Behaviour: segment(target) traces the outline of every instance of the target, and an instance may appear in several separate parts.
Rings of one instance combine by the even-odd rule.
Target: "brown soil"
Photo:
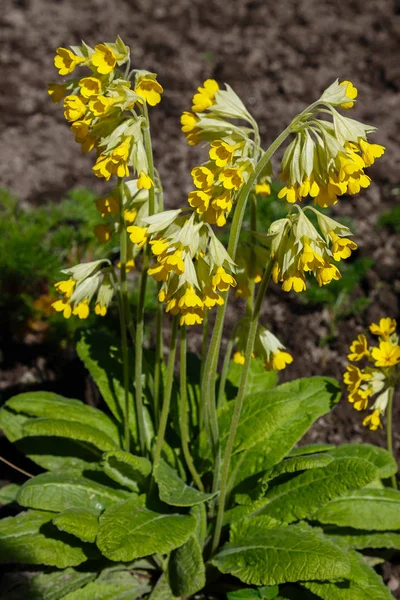
[[[399,182],[400,113],[399,108],[400,70],[400,5],[398,0],[280,0],[234,0],[230,2],[190,0],[85,0],[5,0],[5,7],[0,13],[2,85],[0,91],[0,182],[28,203],[40,203],[48,199],[58,200],[64,192],[77,184],[102,189],[102,185],[91,174],[91,158],[79,153],[58,106],[53,106],[47,97],[46,82],[58,79],[52,63],[55,47],[78,43],[81,38],[92,45],[102,41],[113,41],[118,33],[132,49],[133,65],[157,72],[165,90],[163,101],[151,114],[156,163],[164,183],[167,207],[183,204],[189,187],[188,169],[199,160],[199,151],[187,146],[180,132],[179,115],[188,107],[195,88],[208,76],[229,83],[239,94],[259,122],[264,143],[268,144],[296,114],[336,78],[352,80],[359,89],[359,101],[351,116],[379,127],[375,140],[387,146],[386,155],[370,170],[375,184],[362,195],[342,200],[335,208],[334,216],[352,218],[360,256],[371,257],[376,262],[354,297],[363,293],[372,301],[367,311],[338,323],[337,337],[327,346],[320,345],[329,330],[330,315],[327,309],[306,306],[297,299],[274,288],[264,317],[294,355],[296,362],[285,372],[284,379],[323,373],[340,378],[345,366],[348,343],[372,321],[387,315],[397,318],[399,314],[400,275],[398,269],[400,242],[389,229],[377,229],[378,216],[395,205]],[[362,428],[360,416],[344,400],[333,413],[319,421],[307,436],[307,441],[367,441],[384,445],[385,432],[371,433]],[[8,387],[8,382],[21,385],[31,371],[22,362],[2,375],[1,388]],[[395,445],[397,454],[400,448],[400,401],[397,397],[395,420]],[[388,575],[392,589],[400,593],[398,571]],[[232,323],[237,317],[237,310],[229,312]]]

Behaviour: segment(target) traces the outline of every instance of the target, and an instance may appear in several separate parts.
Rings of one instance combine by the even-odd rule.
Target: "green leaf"
[[[182,480],[174,469],[168,465],[162,458],[159,465],[154,472],[154,478],[158,485],[159,489],[160,499],[164,502],[173,506],[188,507],[205,502],[216,496],[216,494],[207,494],[189,486]]]
[[[191,535],[187,542],[180,547],[172,551],[170,557],[168,564],[168,574],[169,584],[174,595],[179,596],[190,596],[203,588],[206,582],[205,567],[200,546],[195,536]]]
[[[69,508],[54,516],[53,521],[54,525],[60,530],[75,536],[85,542],[93,543],[96,539],[98,527],[98,511],[82,508]]]
[[[84,477],[71,475],[65,475],[54,473],[43,473],[29,480],[20,488],[17,498],[19,504],[26,507],[57,512],[70,508],[90,508],[99,512],[112,505],[130,496],[129,492],[122,490],[116,490],[100,484]]]
[[[372,532],[356,530],[351,528],[346,528],[340,529],[334,528],[331,532],[329,529],[325,532],[335,543],[343,541],[349,547],[358,550],[369,549],[393,549],[400,550],[400,533],[390,532]]]
[[[289,458],[290,457],[300,456],[319,453],[324,452],[330,452],[331,449],[335,449],[335,446],[331,444],[325,444],[314,443],[294,448],[288,453]]]
[[[175,596],[173,596],[172,592],[168,583],[165,576],[161,575],[154,588],[151,594],[149,595],[148,600],[175,600],[173,599],[180,600]]]
[[[77,344],[77,353],[97,385],[105,401],[115,418],[122,423],[124,418],[125,395],[123,381],[123,377],[122,356],[121,351],[114,339],[109,335],[105,333],[86,329],[81,331],[81,336]],[[136,424],[135,411],[130,410],[129,423],[131,432],[136,436]],[[134,395],[132,385],[129,391],[129,404],[134,407]]]
[[[379,478],[388,478],[397,473],[397,464],[391,453],[384,449],[374,445],[364,443],[362,444],[348,443],[350,444],[343,444],[335,448],[335,447],[328,450],[329,454],[336,458],[342,457],[361,458],[367,460],[375,465],[378,470],[377,474]]]
[[[345,458],[335,460],[325,467],[309,470],[294,477],[288,481],[270,488],[266,495],[270,502],[257,514],[267,514],[281,521],[290,522],[312,516],[320,507],[326,504],[335,497],[340,496],[350,490],[362,487],[374,479],[376,475],[376,467],[364,459],[350,459]]]
[[[229,573],[237,577],[245,583],[256,585],[275,585],[286,582],[295,582],[299,580],[321,580],[345,577],[349,572],[349,566],[345,552],[311,528],[298,525],[272,528],[263,526],[263,517],[243,519],[235,528],[230,543],[226,544],[218,554],[211,561],[223,574]]]
[[[116,452],[109,452],[103,455],[103,468],[106,474],[112,479],[121,485],[126,487],[136,492],[144,489],[147,483],[147,479],[151,472],[152,466],[149,460],[143,457],[133,455],[122,451]]]
[[[119,570],[109,575],[105,581],[101,576],[95,581],[90,583],[83,588],[68,594],[64,598],[64,600],[135,600],[139,598],[143,598],[144,594],[148,593],[151,588],[136,576],[126,571]]]
[[[270,471],[266,474],[265,478],[270,480],[286,473],[293,473],[300,471],[308,470],[327,466],[334,460],[332,456],[322,453],[313,455],[297,456],[286,459],[277,465]]]
[[[21,573],[17,571],[9,573],[6,577],[2,578],[2,589],[0,598],[11,600],[59,600],[63,598],[70,592],[78,590],[92,580],[96,578],[96,573],[88,571],[78,571],[72,568],[66,568],[61,571],[45,572],[37,574],[32,574],[32,577],[21,577]]]
[[[367,488],[350,492],[339,498],[334,499],[330,503],[323,507],[316,513],[315,518],[320,522],[326,524],[333,524],[342,527],[351,527],[357,529],[382,531],[400,529],[400,491],[391,489],[377,489]]]
[[[120,438],[117,426],[108,416],[101,411],[93,407],[89,406],[78,400],[68,398],[49,392],[29,392],[15,396],[6,402],[6,406],[17,413],[22,413],[31,417],[60,419],[89,425],[101,431],[111,438],[116,445],[120,446]]]
[[[71,566],[76,566],[86,561],[91,556],[89,547],[75,539],[59,532],[50,522],[55,513],[45,513],[29,511],[21,513],[15,517],[10,517],[0,520],[0,563],[7,564],[13,563],[44,564],[62,569]]]
[[[115,450],[117,446],[110,437],[101,431],[91,426],[86,424],[59,419],[50,419],[43,418],[39,419],[33,419],[26,422],[23,428],[24,436],[46,436],[68,438],[87,443],[101,451],[106,451]]]
[[[384,584],[380,576],[369,566],[364,561],[362,557],[353,552],[351,553],[352,563],[351,580],[333,583],[323,582],[312,582],[304,583],[303,585],[324,600],[393,600],[393,597],[389,590]]]
[[[262,393],[275,387],[278,379],[276,371],[266,371],[261,360],[256,359],[251,361],[246,394],[249,396],[255,393]],[[240,384],[243,369],[242,365],[237,364],[231,361],[227,377],[227,395],[229,399],[236,396],[236,391]],[[235,389],[229,390],[229,384]]]
[[[15,501],[20,488],[20,486],[16,484],[9,484],[0,488],[0,505],[5,505]]]
[[[250,588],[247,588],[233,592],[228,593],[227,595],[227,599],[230,600],[249,600],[256,599],[260,600],[260,596],[258,591],[254,589]]]
[[[100,550],[110,560],[127,562],[154,553],[167,553],[185,543],[196,528],[196,520],[193,516],[174,513],[158,513],[146,508],[142,499],[133,498],[109,508],[101,515],[97,543]]]

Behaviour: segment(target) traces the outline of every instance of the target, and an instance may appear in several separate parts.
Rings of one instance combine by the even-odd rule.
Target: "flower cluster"
[[[372,366],[366,366],[362,369],[353,364],[349,364],[343,377],[349,393],[348,400],[359,411],[368,409],[370,398],[376,394],[379,394],[371,406],[372,413],[363,420],[363,425],[375,430],[382,426],[381,418],[384,414],[395,383],[400,373],[396,368],[400,363],[400,348],[399,341],[396,331],[396,320],[387,317],[380,319],[378,324],[373,323],[370,327],[370,332],[379,338],[378,346],[370,347],[366,336],[361,334],[352,342],[348,356],[349,361],[359,363],[362,359],[372,364]]]
[[[142,114],[146,104],[154,107],[160,100],[163,89],[157,81],[154,73],[136,70],[129,73],[130,62],[129,49],[118,36],[116,43],[101,43],[92,48],[86,44],[76,47],[57,49],[54,62],[60,76],[71,75],[77,67],[86,69],[86,73],[80,78],[75,77],[62,84],[53,83],[49,85],[48,92],[55,104],[64,98],[64,116],[71,124],[71,129],[83,152],[97,151],[97,158],[93,170],[95,175],[108,181],[114,175],[120,177],[128,177],[132,167],[138,176],[138,187],[153,185],[149,177],[141,130],[145,123]],[[126,64],[125,73],[119,69]],[[134,73],[133,87],[130,78]]]
[[[292,130],[297,134],[286,150],[282,161],[281,178],[285,185],[278,194],[278,198],[285,198],[290,204],[309,196],[314,199],[314,203],[323,208],[334,205],[343,194],[358,194],[362,188],[367,188],[371,182],[369,176],[365,174],[365,169],[373,164],[375,160],[383,155],[385,148],[378,144],[372,144],[367,141],[367,134],[373,132],[374,128],[341,115],[334,106],[347,109],[352,107],[358,91],[348,80],[339,84],[336,80],[324,93],[319,100],[311,106],[309,110],[295,119]],[[327,121],[314,116],[320,111],[331,114],[333,121]]]
[[[285,350],[285,346],[278,340],[278,338],[267,329],[260,325],[258,325],[256,337],[252,357],[262,359],[264,367],[267,371],[276,370],[282,370],[292,363],[293,359],[290,353]],[[245,361],[245,356],[244,352],[246,344],[248,325],[247,319],[243,319],[235,328],[235,345],[237,349],[233,356],[233,361],[237,364],[243,365]]]
[[[358,247],[348,236],[352,235],[351,231],[340,223],[311,207],[307,207],[303,210],[296,204],[296,210],[289,214],[286,218],[275,221],[270,227],[266,235],[256,236],[270,249],[271,257],[274,262],[272,277],[275,283],[281,283],[283,291],[303,292],[306,288],[306,274],[313,274],[320,286],[328,284],[333,280],[338,280],[341,276],[339,269],[334,263],[350,257],[351,252]],[[316,214],[319,232],[306,215],[306,209]]]
[[[114,291],[111,279],[111,271],[109,261],[105,260],[99,260],[78,265],[61,271],[70,276],[69,279],[60,281],[55,284],[55,288],[64,297],[51,305],[58,312],[62,312],[65,318],[69,319],[71,315],[76,315],[81,319],[85,319],[89,316],[90,310],[90,303],[94,295],[97,294],[94,311],[98,316],[105,316],[114,294]]]
[[[160,302],[166,303],[166,311],[174,315],[180,315],[180,325],[202,324],[205,311],[225,302],[221,294],[236,286],[236,282],[231,273],[234,265],[222,244],[218,241],[211,228],[198,218],[197,213],[183,214],[181,210],[169,210],[143,219],[145,226],[133,225],[128,228],[131,242],[138,246],[149,242],[155,261],[148,269],[148,274],[161,284],[158,298]]]

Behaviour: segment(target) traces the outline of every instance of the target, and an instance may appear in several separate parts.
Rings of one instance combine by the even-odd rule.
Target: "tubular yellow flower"
[[[151,249],[153,254],[157,256],[158,256],[165,253],[168,249],[169,244],[167,239],[160,238],[160,239],[151,240],[150,243]]]
[[[94,49],[95,51],[91,58],[92,65],[97,69],[99,74],[106,75],[112,72],[115,67],[116,63],[116,57],[113,50],[104,44],[97,44]]]
[[[234,353],[232,359],[233,357],[233,362],[240,365],[244,365],[245,361],[245,357],[243,353],[239,351],[238,351]]]
[[[202,214],[208,209],[210,201],[212,197],[211,193],[200,190],[197,190],[189,192],[188,197],[188,202],[191,207],[196,209],[197,214]]]
[[[214,174],[209,168],[205,167],[196,167],[191,170],[192,177],[195,186],[200,189],[207,189],[211,187],[214,181]]]
[[[234,168],[229,168],[223,170],[219,175],[219,180],[222,184],[225,189],[229,190],[233,189],[237,190],[243,185],[244,181],[243,176],[240,169]]]
[[[378,347],[373,348],[371,352],[372,357],[375,362],[375,367],[389,367],[394,366],[400,363],[400,345],[394,345],[389,341],[381,341]]]
[[[287,365],[291,364],[293,362],[293,358],[290,353],[278,349],[275,353],[271,354],[270,358],[264,361],[264,368],[267,370],[276,370],[280,371],[285,369]]]
[[[319,285],[320,286],[329,284],[333,280],[340,280],[341,276],[340,272],[336,266],[332,264],[326,263],[322,268],[318,268],[316,274],[316,279]]]
[[[372,323],[369,328],[372,334],[379,336],[385,340],[389,339],[390,335],[396,331],[396,327],[397,325],[396,320],[390,318],[390,317],[380,318],[379,324]]]
[[[263,182],[265,183],[256,184],[255,189],[256,195],[258,195],[262,197],[266,197],[270,195],[271,195],[271,187],[269,183],[267,182]]]
[[[140,248],[144,246],[147,241],[148,237],[147,233],[148,227],[141,227],[133,225],[128,227],[127,231],[130,235],[130,241],[135,244]]]
[[[81,319],[86,319],[89,315],[89,301],[90,300],[86,299],[75,306],[74,307],[72,313],[72,314],[77,316]]]
[[[154,183],[152,179],[142,170],[143,171],[140,171],[139,177],[137,181],[137,188],[140,189],[145,189],[149,190],[150,188],[154,187]]]
[[[97,314],[99,316],[105,316],[107,312],[107,307],[103,305],[101,305],[97,302],[96,301],[95,308],[95,314]]]
[[[343,380],[347,387],[349,392],[352,393],[356,391],[360,386],[363,381],[367,381],[371,379],[372,375],[368,373],[365,373],[357,367],[353,365],[347,365],[346,370],[343,376]]]
[[[134,92],[139,96],[145,100],[150,106],[156,106],[161,100],[161,95],[163,92],[163,87],[154,79],[147,77],[143,77],[138,83],[135,88]]]
[[[290,203],[295,203],[298,198],[298,186],[294,186],[289,185],[282,187],[278,194],[278,198],[281,199],[286,198],[286,201]]]
[[[72,313],[72,308],[70,303],[60,300],[58,300],[52,304],[52,306],[56,312],[62,312],[64,317],[64,318],[69,319]]]
[[[220,195],[213,199],[211,205],[216,211],[221,210],[229,213],[232,209],[233,203],[231,194],[231,190],[224,190]]]
[[[89,102],[89,110],[97,117],[104,115],[109,111],[115,102],[113,98],[102,96],[104,95],[98,95],[91,98]]]
[[[372,392],[369,388],[364,390],[358,388],[349,394],[348,401],[353,404],[354,408],[359,411],[368,409],[369,398]]]
[[[358,94],[358,89],[349,81],[346,80],[340,83],[341,86],[346,86],[346,95],[347,97],[355,100],[357,98]],[[340,105],[340,108],[345,109],[349,109],[353,107],[354,106],[354,102],[350,101],[351,102],[347,102]]]
[[[67,298],[67,299],[71,297],[74,291],[76,285],[76,281],[72,278],[68,279],[70,280],[66,280],[60,281],[54,284],[54,286],[58,292],[64,294],[65,298]]]
[[[136,209],[128,209],[124,210],[124,218],[127,223],[131,223],[135,222],[138,212]]]
[[[102,83],[100,79],[93,77],[86,77],[81,79],[78,83],[81,91],[81,95],[86,98],[90,98],[91,96],[100,94],[102,87]]]
[[[347,238],[342,238],[336,235],[333,231],[329,234],[332,240],[332,245],[331,249],[334,260],[337,261],[348,258],[353,250],[357,249],[357,244],[351,240]]]
[[[198,87],[198,93],[195,94],[192,101],[192,111],[196,113],[203,112],[208,108],[212,106],[215,102],[215,95],[219,90],[219,86],[217,82],[212,79],[207,79],[203,84],[204,87]]]
[[[354,340],[350,346],[350,352],[348,355],[348,359],[351,361],[360,361],[364,357],[368,357],[369,355],[368,344],[366,336],[363,334],[359,334],[355,340]]]
[[[203,303],[205,308],[208,309],[212,308],[217,305],[220,306],[224,304],[224,299],[215,291],[210,287],[205,287],[203,290]]]
[[[358,142],[361,152],[361,157],[364,162],[366,167],[368,167],[374,164],[376,158],[380,158],[385,152],[385,147],[381,145],[377,144],[371,144],[364,140],[360,138]]]
[[[324,258],[318,253],[313,250],[309,243],[305,243],[302,254],[300,255],[299,262],[298,266],[299,270],[308,271],[314,271],[324,266]]]
[[[48,93],[53,103],[56,104],[60,102],[63,98],[66,92],[67,86],[62,84],[61,84],[52,83],[48,84]]]
[[[85,59],[74,54],[71,50],[62,47],[58,47],[56,51],[56,55],[54,58],[54,64],[57,69],[60,76],[62,76],[70,74],[74,71],[75,67],[85,61]]]
[[[228,274],[223,267],[218,267],[215,273],[212,278],[212,285],[213,289],[222,292],[228,291],[230,287],[236,287],[236,282],[232,275]]]
[[[285,274],[283,277],[282,289],[287,292],[292,290],[298,293],[306,290],[306,284],[305,277],[303,273],[299,271],[293,271]],[[275,268],[275,277],[277,274]],[[279,266],[278,269],[279,272]]]
[[[211,143],[211,148],[209,152],[210,159],[214,161],[217,167],[224,167],[232,161],[233,154],[238,147],[237,145],[232,145],[222,140],[217,140]]]
[[[365,427],[369,427],[370,430],[375,431],[379,428],[382,428],[382,426],[380,418],[380,412],[378,409],[373,411],[371,415],[367,416],[363,421],[363,424]]]
[[[66,119],[71,122],[81,119],[85,114],[87,110],[87,107],[80,97],[76,95],[68,95],[64,100],[64,115]]]
[[[189,145],[194,145],[198,144],[201,138],[201,129],[196,125],[199,120],[199,118],[193,113],[185,111],[180,117],[181,125],[182,125],[181,129],[185,136]]]

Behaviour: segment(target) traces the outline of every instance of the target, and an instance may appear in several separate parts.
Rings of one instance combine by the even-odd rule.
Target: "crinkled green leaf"
[[[2,585],[0,597],[5,600],[60,600],[69,593],[79,589],[97,577],[95,572],[76,570],[72,568],[66,568],[66,569],[49,572],[35,573],[27,573],[22,577],[20,571],[13,571],[7,574],[1,581]]]
[[[332,528],[332,532],[328,529],[326,532],[329,538],[335,542],[342,541],[346,543],[348,547],[358,550],[369,549],[385,549],[383,548],[400,550],[400,533],[390,531],[378,532],[371,532],[358,530],[350,528],[344,528],[340,529],[336,528]]]
[[[154,470],[154,476],[159,488],[160,499],[166,503],[175,506],[188,507],[205,502],[216,496],[216,494],[207,494],[187,485],[179,476],[176,471],[163,460],[161,460],[158,467]]]
[[[168,563],[168,576],[169,584],[173,593],[177,596],[190,596],[203,588],[206,582],[205,567],[202,555],[202,551],[195,535],[191,535],[187,542],[178,548],[172,551]]]
[[[79,565],[94,555],[89,546],[70,536],[60,532],[50,522],[55,513],[45,513],[29,511],[20,514],[15,517],[10,517],[0,520],[0,563],[7,564],[13,563],[40,564],[62,568]]]
[[[331,444],[315,443],[294,448],[288,453],[288,457],[300,456],[319,453],[324,452],[330,452],[331,449],[335,449],[335,446]]]
[[[309,470],[296,476],[285,482],[271,487],[266,495],[270,502],[258,513],[267,514],[281,521],[289,522],[312,516],[319,508],[338,496],[342,495],[348,491],[362,487],[374,479],[376,475],[376,467],[364,459],[350,459],[344,458],[335,460],[325,467]]]
[[[328,450],[329,454],[337,458],[341,457],[362,458],[374,464],[378,468],[377,476],[381,478],[389,478],[397,472],[397,465],[391,453],[384,449],[374,445],[365,443],[361,444],[350,443],[348,444],[341,444],[340,446],[334,447]]]
[[[261,360],[256,359],[251,361],[248,382],[246,389],[246,394],[249,395],[256,393],[262,393],[275,387],[277,383],[277,375],[275,371],[266,371]],[[241,377],[243,369],[242,365],[237,364],[231,361],[227,377],[227,387],[226,392],[228,398],[234,397],[240,384]],[[232,394],[230,388],[230,387],[232,387]]]
[[[154,588],[151,594],[149,595],[148,600],[175,600],[173,599],[180,600],[175,596],[173,595],[165,575],[161,575]]]
[[[53,518],[53,522],[59,530],[68,533],[77,537],[81,540],[85,542],[93,543],[96,539],[98,528],[98,511],[85,508],[68,508],[58,514]]]
[[[256,585],[274,585],[286,582],[295,582],[301,580],[325,580],[341,578],[347,576],[349,572],[349,564],[346,557],[346,553],[320,534],[307,527],[295,525],[285,527],[263,528],[262,517],[247,518],[239,523],[231,542],[225,545],[222,549],[211,561],[222,573],[230,573],[245,583]]]
[[[323,507],[316,513],[315,518],[320,522],[326,524],[333,524],[342,527],[351,527],[355,529],[372,530],[383,531],[400,529],[400,491],[388,488],[384,489],[377,489],[367,488],[347,493],[341,497],[333,500]]]
[[[266,474],[266,479],[272,479],[286,473],[293,473],[300,471],[308,470],[327,466],[334,460],[333,457],[327,454],[319,453],[318,454],[301,456],[288,458],[273,467],[271,471]]]
[[[5,505],[15,501],[20,488],[20,486],[16,484],[9,484],[0,488],[0,505]]]
[[[64,600],[135,600],[141,598],[151,590],[150,586],[133,574],[126,571],[118,570],[106,579],[104,579],[100,576],[96,581],[90,583],[83,588],[66,595]]]
[[[101,515],[97,543],[100,550],[109,560],[122,561],[129,561],[155,553],[167,553],[185,543],[196,528],[196,521],[193,516],[176,513],[158,513],[146,508],[142,499],[133,498],[109,508]]]
[[[89,508],[100,511],[129,497],[130,493],[126,491],[113,489],[83,477],[72,475],[65,475],[57,473],[43,473],[29,480],[20,488],[17,498],[19,504],[26,507],[57,512],[70,508]]]
[[[121,451],[117,452],[108,452],[103,455],[103,467],[106,474],[112,479],[121,485],[135,491],[143,490],[146,484],[147,479],[151,472],[152,467],[150,461],[145,458]]]
[[[89,406],[78,400],[67,398],[51,392],[29,392],[15,396],[6,402],[6,406],[17,413],[22,413],[31,417],[61,419],[89,425],[105,433],[118,447],[120,442],[120,438],[117,426],[109,417],[100,410],[93,407]]]

